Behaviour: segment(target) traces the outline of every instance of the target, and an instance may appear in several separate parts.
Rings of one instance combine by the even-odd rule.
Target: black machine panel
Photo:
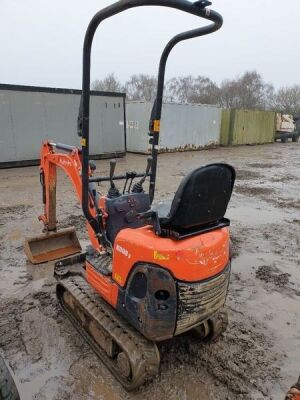
[[[135,214],[148,211],[150,208],[150,199],[148,194],[144,193],[128,193],[120,196],[116,198],[106,200],[106,210],[108,214],[107,225],[107,236],[112,244],[120,230],[126,228],[137,228],[145,225],[145,221],[137,218]]]
[[[141,263],[136,265],[131,275],[125,288],[119,290],[119,294],[117,308],[120,314],[126,319],[149,340],[161,341],[173,337],[176,325],[177,303],[177,294],[175,281],[170,273],[166,270],[156,265],[152,264]]]

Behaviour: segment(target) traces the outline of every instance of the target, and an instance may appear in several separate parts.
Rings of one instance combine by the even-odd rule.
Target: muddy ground
[[[85,399],[122,400],[154,400],[265,399],[282,400],[286,390],[296,379],[300,371],[300,268],[299,261],[300,239],[300,145],[293,143],[283,144],[278,143],[264,146],[249,146],[173,154],[160,155],[157,200],[170,199],[183,176],[191,169],[208,162],[223,161],[231,163],[237,169],[237,182],[228,212],[232,222],[231,228],[234,254],[232,276],[227,306],[230,318],[229,329],[217,343],[209,345],[201,344],[184,337],[160,345],[162,360],[160,375],[150,384],[131,394],[126,393],[96,357],[60,311],[55,298],[52,264],[32,267],[26,260],[23,250],[23,237],[40,233],[41,227],[36,217],[42,212],[38,167],[0,170],[0,350],[9,361],[20,383],[24,399],[81,400]],[[81,211],[71,186],[65,177],[60,176],[58,195],[59,210],[58,215],[61,226],[76,225],[83,244],[87,243]],[[118,162],[117,171],[144,169],[145,159],[139,155],[129,155]],[[97,161],[98,172],[102,174],[108,170],[108,161]]]

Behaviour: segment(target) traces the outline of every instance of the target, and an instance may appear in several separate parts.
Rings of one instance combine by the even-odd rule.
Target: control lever
[[[110,181],[110,186],[107,197],[110,198],[115,198],[120,196],[120,192],[119,191],[116,187],[114,181],[113,183],[113,178],[115,170],[116,164],[116,160],[114,159],[110,161],[110,171],[109,175]]]
[[[90,160],[92,161],[89,161],[89,166],[91,170],[92,174],[94,173],[96,169],[96,165],[94,161]]]
[[[147,163],[146,170],[144,175],[140,180],[140,181],[134,184],[132,191],[132,193],[142,193],[144,192],[143,187],[143,185],[150,171],[152,165],[153,159],[152,157],[148,157],[147,159]]]
[[[113,179],[112,181],[114,174],[116,165],[116,161],[117,160],[114,159],[110,160],[110,175],[109,173],[110,178],[111,186],[115,186],[114,185]]]
[[[127,171],[129,172],[126,172],[126,179],[123,190],[123,194],[125,194],[126,190],[127,190],[127,193],[130,193],[130,189],[133,181],[135,178],[137,174],[135,171],[130,171],[132,172]],[[127,186],[129,179],[130,181],[128,189],[127,188]]]

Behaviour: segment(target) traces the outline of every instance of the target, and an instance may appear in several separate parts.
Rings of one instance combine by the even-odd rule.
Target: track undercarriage
[[[126,321],[103,299],[99,295],[86,280],[84,265],[85,253],[56,263],[55,270],[55,276],[57,280],[56,292],[59,303],[62,309],[79,332],[100,359],[126,390],[131,391],[151,380],[159,373],[160,355],[156,343],[146,338]],[[191,331],[197,339],[207,341],[214,341],[226,330],[228,321],[226,312],[223,309]]]
[[[89,344],[97,355],[120,383],[129,391],[133,390],[150,380],[158,373],[159,369],[160,359],[159,352],[155,343],[150,341],[145,338],[118,315],[115,310],[100,297],[87,282],[83,276],[76,275],[74,276],[68,276],[58,280],[57,287],[57,297],[62,308],[79,332]]]

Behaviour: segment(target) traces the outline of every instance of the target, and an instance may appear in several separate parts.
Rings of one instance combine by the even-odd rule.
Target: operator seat
[[[224,163],[214,163],[196,169],[187,175],[182,181],[173,199],[170,210],[167,216],[163,217],[159,217],[159,222],[162,236],[173,236],[178,239],[182,239],[200,233],[220,228],[229,225],[230,221],[224,217],[232,192],[235,180],[235,171],[233,167]]]

